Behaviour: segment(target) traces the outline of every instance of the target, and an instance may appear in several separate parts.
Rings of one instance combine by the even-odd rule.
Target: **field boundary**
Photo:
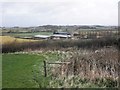
[[[62,73],[63,69],[64,64],[70,64],[70,62],[51,62],[43,61],[44,65],[44,77],[47,77],[47,64],[61,64],[62,66],[61,71]]]

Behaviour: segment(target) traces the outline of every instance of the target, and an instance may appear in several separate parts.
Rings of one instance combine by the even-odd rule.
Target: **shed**
[[[47,35],[36,35],[35,34],[34,39],[49,39],[51,37]]]

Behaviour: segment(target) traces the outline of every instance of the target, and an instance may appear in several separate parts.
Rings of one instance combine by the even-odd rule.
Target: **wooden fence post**
[[[75,59],[74,64],[74,69],[73,67],[74,71],[74,75],[77,75],[77,63]]]
[[[46,66],[46,61],[44,61],[44,76],[47,77],[47,73]]]

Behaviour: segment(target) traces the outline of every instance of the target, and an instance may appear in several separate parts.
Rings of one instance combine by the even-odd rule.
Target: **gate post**
[[[47,73],[46,66],[46,61],[44,61],[44,76],[47,77]]]

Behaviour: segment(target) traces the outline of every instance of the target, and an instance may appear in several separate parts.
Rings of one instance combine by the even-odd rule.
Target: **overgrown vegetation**
[[[53,87],[62,87],[66,88],[69,87],[78,88],[95,87],[118,87],[119,83],[118,78],[119,78],[118,71],[119,66],[118,65],[118,56],[119,54],[117,49],[112,47],[113,48],[106,48],[98,49],[97,51],[93,51],[84,49],[78,50],[74,50],[74,49],[70,51],[66,52],[60,52],[63,54],[61,54],[63,58],[62,61],[69,61],[71,63],[67,64],[63,64],[59,66],[58,65],[54,65],[51,67],[53,67],[50,72],[53,72],[49,74],[53,77],[51,83],[50,81],[50,86]],[[61,61],[62,60],[59,60],[57,61]]]
[[[118,46],[118,40],[115,38],[104,38],[102,39],[83,40],[47,40],[43,41],[29,42],[17,43],[14,41],[10,43],[6,44],[5,43],[2,47],[2,53],[14,52],[18,51],[22,51],[26,49],[36,50],[36,49],[40,50],[41,49],[45,49],[54,50],[59,49],[59,50],[63,48],[77,47],[78,48],[94,49],[101,48],[105,46]]]

